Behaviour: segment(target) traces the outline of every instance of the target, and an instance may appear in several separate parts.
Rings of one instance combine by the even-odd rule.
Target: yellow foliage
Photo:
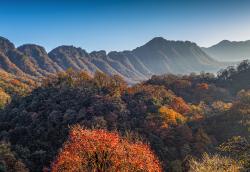
[[[10,96],[6,93],[0,88],[0,109],[2,109],[10,100]]]
[[[216,101],[212,103],[212,106],[214,110],[221,112],[229,110],[232,106],[232,103],[227,103],[220,101]]]
[[[0,69],[0,88],[6,93],[11,95],[18,95],[23,96],[28,94],[31,90],[37,86],[37,82],[33,80],[32,79],[25,76],[16,76],[8,73]]]
[[[164,123],[163,126],[165,126],[165,127],[169,125],[176,125],[182,123],[186,121],[186,118],[181,114],[177,112],[171,108],[164,106],[163,106],[159,109],[159,113],[160,113],[162,118],[164,119]]]
[[[206,153],[204,153],[201,160],[199,161],[192,159],[190,161],[190,167],[189,172],[240,172],[242,169],[242,167],[234,160],[230,158],[217,155],[209,155]]]

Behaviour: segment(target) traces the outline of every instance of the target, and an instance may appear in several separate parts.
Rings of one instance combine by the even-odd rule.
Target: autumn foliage
[[[175,125],[183,123],[186,119],[185,118],[183,115],[168,107],[164,106],[162,106],[159,110],[159,112],[164,120],[164,126],[168,127],[168,125]]]
[[[249,170],[249,144],[238,140],[223,143],[234,136],[241,136],[249,140],[250,118],[250,97],[249,84],[245,83],[246,89],[238,92],[237,97],[235,91],[243,87],[235,87],[231,93],[231,88],[224,87],[225,82],[208,73],[184,75],[171,75],[155,76],[151,79],[134,85],[129,85],[119,76],[110,76],[100,72],[90,73],[68,69],[67,71],[46,77],[43,82],[33,86],[28,80],[22,79],[10,75],[0,75],[0,107],[2,102],[4,109],[0,109],[0,140],[10,142],[11,150],[15,155],[16,159],[20,159],[31,172],[47,171],[66,172],[88,171],[92,172],[141,171],[161,171],[159,160],[164,171],[182,172],[191,171],[205,167],[210,163],[212,169],[224,164],[230,166],[231,162],[241,162],[244,169]],[[134,137],[147,141],[157,157],[151,152],[148,145],[135,141]],[[211,156],[198,160],[204,152],[212,153],[217,156]],[[194,166],[190,166],[189,162],[190,156],[195,157]],[[75,127],[70,131],[69,126],[79,125],[85,128]],[[222,150],[217,149],[217,145],[223,145]],[[238,147],[244,151],[238,151]],[[227,79],[229,84],[231,79]],[[121,134],[121,138],[116,132]],[[97,130],[88,130],[93,128]],[[26,89],[30,87],[30,91]]]
[[[194,159],[191,159],[190,164],[190,168],[189,172],[240,172],[242,169],[242,167],[234,160],[228,157],[225,157],[217,155],[210,155],[206,153],[204,153],[201,160],[198,161]]]
[[[197,89],[204,90],[208,90],[209,89],[209,85],[206,83],[199,83],[201,84],[197,84]]]
[[[170,105],[172,108],[180,113],[184,113],[183,114],[190,112],[191,109],[190,108],[188,104],[180,97],[175,97],[172,101]]]
[[[10,96],[7,94],[0,88],[0,108],[1,110],[10,99]]]
[[[153,154],[148,145],[139,142],[135,143],[130,142],[126,139],[121,138],[117,133],[113,132],[108,132],[104,130],[87,130],[80,127],[76,125],[71,131],[69,135],[69,141],[65,143],[64,147],[57,157],[55,161],[52,165],[51,172],[85,172],[83,171],[90,172],[140,172],[158,172],[162,171],[158,160],[154,154]]]

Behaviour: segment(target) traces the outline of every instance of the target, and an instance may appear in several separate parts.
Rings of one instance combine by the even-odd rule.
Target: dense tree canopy
[[[22,162],[15,157],[15,154],[11,151],[10,146],[9,144],[4,143],[0,143],[0,171],[3,172],[28,172],[28,170]]]
[[[24,164],[32,172],[40,171],[46,167],[50,171],[50,166],[56,157],[60,160],[60,155],[70,143],[70,127],[77,124],[84,129],[85,134],[94,131],[107,134],[114,133],[121,138],[129,138],[134,141],[139,137],[144,143],[148,143],[147,149],[151,149],[158,158],[164,171],[188,171],[190,156],[200,158],[204,152],[211,152],[234,161],[241,160],[244,154],[240,153],[236,156],[227,153],[227,149],[218,149],[218,145],[225,144],[235,136],[241,136],[249,143],[250,99],[248,79],[244,78],[248,73],[248,63],[244,62],[234,69],[234,77],[229,77],[225,74],[219,74],[218,77],[208,73],[194,74],[183,76],[168,75],[154,76],[147,81],[130,86],[119,76],[109,76],[100,72],[91,75],[86,72],[76,72],[71,69],[67,71],[52,75],[43,80],[40,86],[25,79],[20,83],[13,79],[8,80],[8,77],[0,81],[0,106],[5,108],[0,111],[0,140],[10,143],[10,151],[14,153],[16,159]],[[244,81],[238,86],[238,82],[242,76]],[[246,162],[241,168],[249,168]],[[202,164],[205,160],[195,162]],[[131,149],[138,149],[132,145]],[[242,159],[248,162],[247,158]]]

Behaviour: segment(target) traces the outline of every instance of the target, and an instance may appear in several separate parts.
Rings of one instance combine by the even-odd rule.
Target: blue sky
[[[34,43],[44,46],[48,51],[60,45],[74,45],[90,51],[97,50],[104,50],[108,51],[115,50],[126,50],[135,48],[145,43],[154,37],[159,36],[172,40],[189,40],[195,42],[201,46],[209,46],[225,39],[238,41],[250,39],[250,0],[168,0],[126,0],[108,0],[104,1],[90,0],[31,0],[0,0],[0,35],[9,39],[18,46],[25,43]]]

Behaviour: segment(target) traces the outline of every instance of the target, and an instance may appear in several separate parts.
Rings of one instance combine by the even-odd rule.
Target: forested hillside
[[[16,76],[6,72],[0,69],[0,109],[4,108],[5,105],[13,99],[17,98],[21,96],[24,96],[31,92],[36,86],[36,81],[34,81],[34,79],[23,76]]]
[[[200,172],[202,168],[218,169],[225,168],[237,171],[246,171],[250,169],[250,145],[249,141],[250,104],[249,79],[250,65],[247,60],[234,68],[230,67],[219,72],[218,76],[208,73],[184,75],[175,75],[171,74],[158,76],[153,76],[147,81],[130,86],[118,75],[110,76],[98,71],[93,75],[83,71],[77,72],[72,69],[44,78],[41,85],[25,96],[20,96],[13,101],[6,101],[7,105],[0,113],[0,138],[2,142],[0,148],[1,159],[0,168],[6,171],[69,171],[73,166],[75,171],[89,171],[89,169],[103,171],[128,169],[128,171],[168,171],[172,172],[187,171],[195,171]],[[125,156],[129,157],[124,161],[119,161]],[[13,158],[11,162],[5,152]],[[124,149],[130,151],[124,153]]]

